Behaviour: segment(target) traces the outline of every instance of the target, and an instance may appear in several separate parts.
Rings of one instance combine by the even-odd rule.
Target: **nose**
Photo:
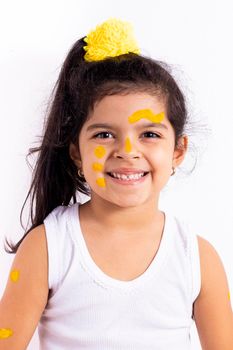
[[[114,157],[119,158],[129,159],[134,158],[139,158],[141,157],[141,153],[139,151],[135,146],[133,142],[127,137],[126,139],[117,146],[117,148],[114,153]]]

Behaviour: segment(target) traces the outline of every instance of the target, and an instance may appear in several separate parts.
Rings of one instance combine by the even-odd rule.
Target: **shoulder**
[[[46,295],[48,288],[47,278],[48,274],[48,259],[46,237],[44,224],[41,224],[30,231],[26,236],[20,245],[14,258],[11,270],[15,270],[19,271],[20,281],[20,286],[28,288],[29,281],[32,288],[32,292],[36,291],[35,286],[40,286],[40,291],[44,290]],[[39,290],[35,293],[39,294]],[[25,289],[23,288],[20,290],[22,291]]]
[[[17,284],[12,285],[11,280],[11,275],[9,275],[6,291],[16,291],[11,286],[18,286],[22,287],[17,289],[17,293],[22,297],[25,290],[30,291],[32,297],[40,297],[48,294],[48,285],[47,281],[48,271],[48,267],[47,248],[46,243],[45,228],[43,224],[36,227],[29,232],[20,245],[15,256],[11,267],[11,271],[17,271],[19,276],[19,280]]]
[[[227,295],[229,291],[224,268],[223,263],[217,251],[214,247],[209,241],[198,235],[197,235],[199,251],[200,258],[201,274],[201,293],[206,292],[211,289],[211,285],[215,279],[222,281],[225,288],[227,288]]]
[[[233,348],[233,315],[229,295],[229,287],[227,278],[223,263],[218,253],[211,243],[200,236],[197,236],[199,249],[201,272],[201,290],[194,304],[194,319],[196,324],[202,347],[206,350],[219,350],[217,349],[229,350]]]
[[[213,293],[213,288],[219,292],[221,291],[225,296],[229,298],[229,288],[227,278],[224,267],[223,263],[217,251],[214,247],[209,241],[198,235],[197,235],[199,251],[200,258],[201,276],[201,289],[200,296],[202,297],[206,294]]]
[[[46,240],[45,225],[41,224],[30,231],[24,239],[21,244],[18,250],[15,258],[22,258],[22,256],[28,256],[34,259],[31,259],[36,262],[36,261],[35,257],[39,258],[45,258],[40,260],[42,262],[47,260],[47,245]]]
[[[19,247],[15,257],[13,265],[17,268],[17,266],[23,270],[27,269],[27,273],[31,275],[31,279],[35,280],[34,279],[35,272],[37,276],[37,281],[43,282],[43,285],[47,285],[47,275],[48,263],[47,244],[46,240],[45,227],[43,223],[30,231],[24,239]]]
[[[20,246],[20,247],[24,245],[31,245],[37,242],[38,243],[44,243],[46,240],[45,229],[45,225],[43,224],[37,226],[30,231],[29,232],[25,238]]]

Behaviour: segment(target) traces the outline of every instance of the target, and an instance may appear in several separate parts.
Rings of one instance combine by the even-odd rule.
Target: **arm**
[[[44,225],[39,225],[27,235],[21,244],[17,252],[12,265],[11,271],[19,271],[19,276],[16,272],[9,275],[5,291],[0,302],[0,350],[25,350],[36,328],[47,302],[48,294],[48,271],[47,273],[48,266],[47,249]]]
[[[201,344],[203,350],[233,350],[233,315],[229,295],[229,287],[224,267],[214,247],[206,240],[198,236],[198,240],[201,266],[201,290],[199,295],[194,304],[194,317]]]

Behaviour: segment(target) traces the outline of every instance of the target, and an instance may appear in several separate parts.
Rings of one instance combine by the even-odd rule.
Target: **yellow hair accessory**
[[[140,53],[140,49],[139,49],[133,34],[133,30],[132,25],[128,22],[124,22],[117,19],[111,18],[100,25],[97,25],[96,29],[90,32],[84,39],[84,40],[88,45],[83,47],[86,52],[83,58],[87,61],[97,61],[102,60],[108,57],[113,57],[117,56],[131,52],[138,54]]]

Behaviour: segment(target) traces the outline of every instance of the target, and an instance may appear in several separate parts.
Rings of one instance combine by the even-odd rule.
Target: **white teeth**
[[[142,173],[134,174],[129,174],[131,175],[127,174],[128,175],[124,174],[112,173],[110,174],[116,178],[124,180],[128,180],[139,179],[144,175],[143,171]]]

